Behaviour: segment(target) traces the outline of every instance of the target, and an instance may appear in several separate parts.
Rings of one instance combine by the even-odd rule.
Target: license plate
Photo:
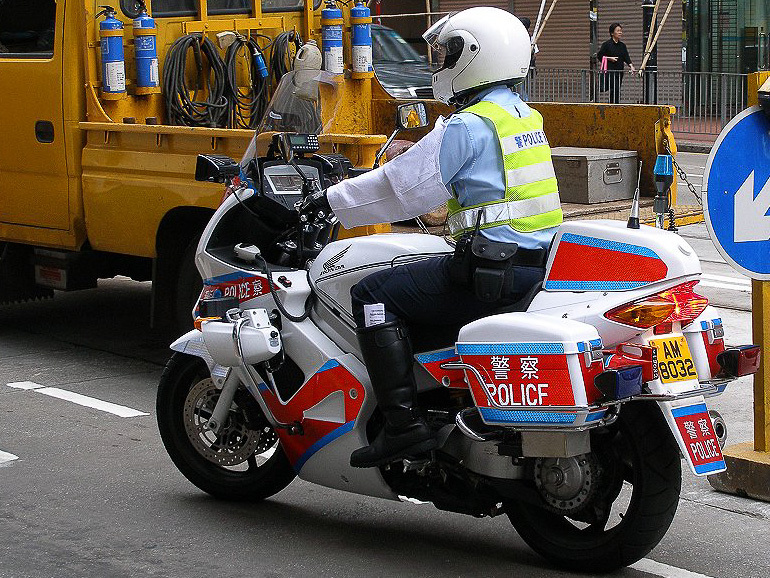
[[[658,371],[660,379],[664,383],[668,383],[693,379],[697,379],[697,374],[685,336],[679,336],[661,339],[651,340],[648,343],[656,349],[658,361]]]
[[[671,413],[688,454],[696,474],[701,475],[723,471],[726,467],[713,427],[706,405],[702,403],[672,409]]]

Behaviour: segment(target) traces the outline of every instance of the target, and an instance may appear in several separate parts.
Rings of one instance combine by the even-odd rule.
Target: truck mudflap
[[[688,463],[692,472],[697,476],[704,476],[724,471],[727,469],[708,409],[703,396],[697,396],[671,401],[662,401],[658,403],[685,459]]]

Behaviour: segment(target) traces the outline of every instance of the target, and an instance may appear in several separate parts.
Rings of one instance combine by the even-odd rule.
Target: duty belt
[[[546,213],[559,209],[561,205],[558,192],[526,199],[513,201],[501,201],[479,207],[464,209],[449,216],[447,220],[447,224],[451,234],[455,236],[472,229],[479,223],[482,228],[488,228],[498,225],[504,225],[516,220]]]

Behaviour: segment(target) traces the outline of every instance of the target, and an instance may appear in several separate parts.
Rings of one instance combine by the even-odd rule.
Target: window
[[[158,17],[187,16],[197,15],[198,0],[152,0],[153,16]],[[251,13],[252,0],[208,0],[208,11],[209,15],[224,14],[247,14]],[[262,0],[261,4],[263,12],[273,12],[302,10],[304,6],[304,0]],[[315,0],[314,7],[318,8],[322,0]]]
[[[56,5],[55,0],[0,0],[0,57],[4,56],[42,58],[48,58],[52,56],[54,51],[54,39],[56,15]]]

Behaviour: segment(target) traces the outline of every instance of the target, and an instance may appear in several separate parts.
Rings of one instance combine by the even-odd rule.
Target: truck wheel
[[[510,500],[504,504],[508,516],[516,530],[529,546],[549,561],[572,571],[592,573],[610,571],[633,564],[651,551],[664,536],[674,517],[681,489],[681,469],[679,449],[657,405],[646,402],[636,402],[624,405],[616,424],[591,433],[592,452],[576,458],[540,458],[535,465],[536,488],[543,502],[538,504],[535,499]],[[574,485],[575,492],[564,491]]]
[[[176,329],[179,334],[192,329],[193,325],[192,311],[200,295],[202,287],[202,279],[195,265],[195,255],[199,239],[195,237],[187,246],[182,254],[176,281],[174,305]]]
[[[259,501],[277,493],[286,487],[296,475],[279,443],[277,434],[267,421],[258,404],[243,387],[237,392],[223,431],[215,435],[205,427],[221,391],[214,385],[205,362],[200,358],[177,352],[171,357],[161,377],[158,392],[156,410],[159,429],[163,443],[173,462],[184,476],[198,488],[218,498],[233,501]]]

